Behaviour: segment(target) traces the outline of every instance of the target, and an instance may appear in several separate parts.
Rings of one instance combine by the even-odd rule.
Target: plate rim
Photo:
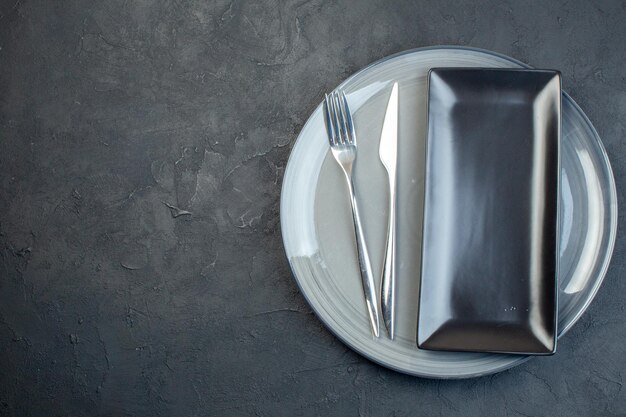
[[[355,346],[336,331],[313,307],[308,295],[303,291],[285,244],[285,234],[287,229],[283,212],[285,204],[285,189],[287,182],[283,180],[293,168],[293,162],[291,157],[293,148],[298,142],[302,133],[311,121],[311,117],[317,110],[321,104],[318,104],[312,111],[296,137],[286,164],[282,182],[279,210],[281,230],[281,238],[283,242],[283,248],[289,264],[293,279],[298,287],[299,291],[304,297],[307,303],[318,319],[339,341],[366,359],[381,366],[406,375],[436,379],[468,379],[501,372],[510,369],[527,361],[534,356],[519,355],[519,358],[497,369],[481,372],[459,375],[446,375],[424,372],[414,372],[386,363],[379,359],[362,351],[359,347]],[[612,220],[609,232],[607,254],[602,262],[596,282],[583,306],[574,316],[570,323],[562,329],[557,329],[557,340],[569,331],[587,309],[596,296],[605,278],[609,268],[615,247],[618,221],[618,205],[616,185],[613,170],[605,147],[597,131],[581,107],[570,97],[568,93],[562,90],[562,99],[567,100],[579,114],[591,132],[598,146],[608,174],[610,204],[608,209]],[[475,47],[454,45],[433,45],[404,50],[381,58],[361,68],[347,77],[332,90],[339,89],[355,77],[371,68],[403,55],[434,50],[449,50],[472,51],[494,56],[521,66],[521,69],[536,69],[523,62],[509,56],[497,52]]]

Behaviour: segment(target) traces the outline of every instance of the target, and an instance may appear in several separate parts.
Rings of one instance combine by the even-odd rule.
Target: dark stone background
[[[492,376],[462,381],[436,381],[405,376],[373,364],[346,348],[319,323],[298,291],[283,252],[279,224],[279,197],[282,177],[291,147],[307,117],[326,91],[369,62],[406,49],[437,44],[471,45],[504,53],[535,66],[562,70],[564,87],[586,111],[604,140],[615,171],[620,203],[624,207],[626,100],[626,3],[622,1],[413,1],[325,2],[321,1],[43,0],[0,0],[0,416],[291,416],[308,415],[371,416],[443,415],[448,416],[593,416],[626,415],[625,240],[621,229],[611,268],[593,305],[568,335],[561,340],[557,356],[534,359],[514,369]]]

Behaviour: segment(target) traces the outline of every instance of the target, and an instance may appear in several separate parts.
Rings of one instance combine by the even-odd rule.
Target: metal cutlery
[[[350,196],[356,239],[359,266],[367,309],[372,331],[375,337],[379,337],[379,319],[377,299],[375,289],[374,278],[355,195],[353,179],[353,167],[357,154],[357,139],[351,113],[344,92],[335,92],[325,96],[324,107],[325,120],[331,151],[333,156],[344,172]]]
[[[393,85],[386,111],[379,146],[379,157],[387,171],[389,183],[389,213],[387,239],[382,282],[381,301],[382,316],[390,338],[393,340],[395,335],[395,248],[396,244],[395,229],[395,210],[397,154],[398,119],[398,82]]]

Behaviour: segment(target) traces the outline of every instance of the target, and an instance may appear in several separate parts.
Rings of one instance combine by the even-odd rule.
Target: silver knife
[[[380,159],[387,171],[389,182],[389,215],[386,250],[383,273],[382,285],[381,304],[383,319],[390,338],[393,340],[395,335],[395,248],[396,244],[395,231],[395,208],[396,186],[397,151],[398,121],[398,82],[393,85],[386,111],[380,141],[379,153]]]

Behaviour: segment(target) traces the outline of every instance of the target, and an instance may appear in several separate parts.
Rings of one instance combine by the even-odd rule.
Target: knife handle
[[[382,281],[381,308],[384,322],[391,340],[393,340],[395,335],[395,277],[396,273],[395,256],[396,249],[395,222],[395,179],[390,179],[389,217],[388,225],[387,240]]]

